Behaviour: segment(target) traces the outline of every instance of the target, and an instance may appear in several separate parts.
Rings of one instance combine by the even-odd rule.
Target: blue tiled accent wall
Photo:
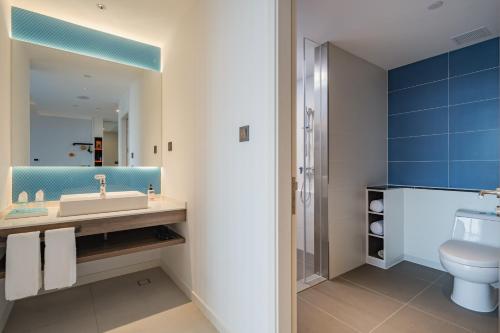
[[[491,189],[500,186],[500,158],[499,51],[499,37],[389,71],[388,95],[389,115],[388,151],[389,155],[389,184],[396,185],[468,189]]]
[[[156,193],[161,193],[161,168],[155,167],[142,167],[138,168],[116,167],[104,167],[100,168],[90,167],[13,167],[12,180],[12,184],[13,202],[17,202],[18,194],[25,190],[28,193],[30,201],[34,201],[35,193],[41,189],[45,192],[45,200],[59,200],[62,194],[93,193],[99,192],[99,183],[93,178],[97,174],[106,174],[107,190],[108,192],[136,190],[146,194],[150,184],[152,184]]]
[[[54,48],[133,66],[158,71],[161,69],[161,49],[157,47],[77,25],[64,21],[15,7],[12,7],[11,13],[12,21],[12,38],[31,43]]]

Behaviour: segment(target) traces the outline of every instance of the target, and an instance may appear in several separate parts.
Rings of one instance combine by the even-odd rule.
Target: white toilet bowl
[[[498,293],[491,285],[499,281],[500,241],[500,218],[489,214],[466,211],[458,211],[456,216],[452,239],[444,243],[439,249],[441,264],[454,278],[453,291],[451,297],[452,301],[465,308],[479,312],[492,312],[498,307]]]
[[[474,262],[469,261],[469,265],[463,264],[464,260],[457,260],[454,247],[461,247],[462,251],[466,251],[469,245],[478,245],[461,241],[448,241],[440,247],[440,258],[443,266],[454,278],[453,290],[451,298],[456,304],[468,309],[479,312],[492,312],[497,308],[498,302],[498,294],[491,284],[498,282],[499,278],[498,257],[494,260],[488,263],[483,260]],[[494,253],[498,256],[498,248],[483,246],[485,251],[485,257],[491,257],[487,253]],[[481,249],[476,246],[476,251]]]

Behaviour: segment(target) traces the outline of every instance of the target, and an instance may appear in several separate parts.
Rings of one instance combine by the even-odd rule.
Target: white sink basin
[[[105,198],[101,197],[99,193],[80,194],[70,195],[61,195],[60,202],[59,216],[63,217],[81,215],[101,213],[141,209],[148,208],[148,198],[146,194],[136,191],[127,191],[123,192],[110,192],[106,193]]]

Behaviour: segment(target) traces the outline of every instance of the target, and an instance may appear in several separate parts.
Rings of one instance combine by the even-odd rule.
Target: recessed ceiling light
[[[442,7],[444,5],[444,1],[437,1],[431,4],[427,7],[429,11],[430,10],[435,10]]]
[[[96,5],[99,10],[105,10],[106,8],[106,6],[102,3],[97,3]]]
[[[116,112],[119,113],[120,111],[120,109],[116,109]]]
[[[101,110],[101,108],[97,107],[96,110],[97,111]]]
[[[83,100],[89,100],[90,98],[91,97],[87,96],[81,95],[83,96],[77,96],[78,99]]]

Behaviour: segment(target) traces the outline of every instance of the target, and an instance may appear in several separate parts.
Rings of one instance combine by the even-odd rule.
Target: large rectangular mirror
[[[12,158],[14,166],[161,166],[161,73],[14,40],[12,40]]]

